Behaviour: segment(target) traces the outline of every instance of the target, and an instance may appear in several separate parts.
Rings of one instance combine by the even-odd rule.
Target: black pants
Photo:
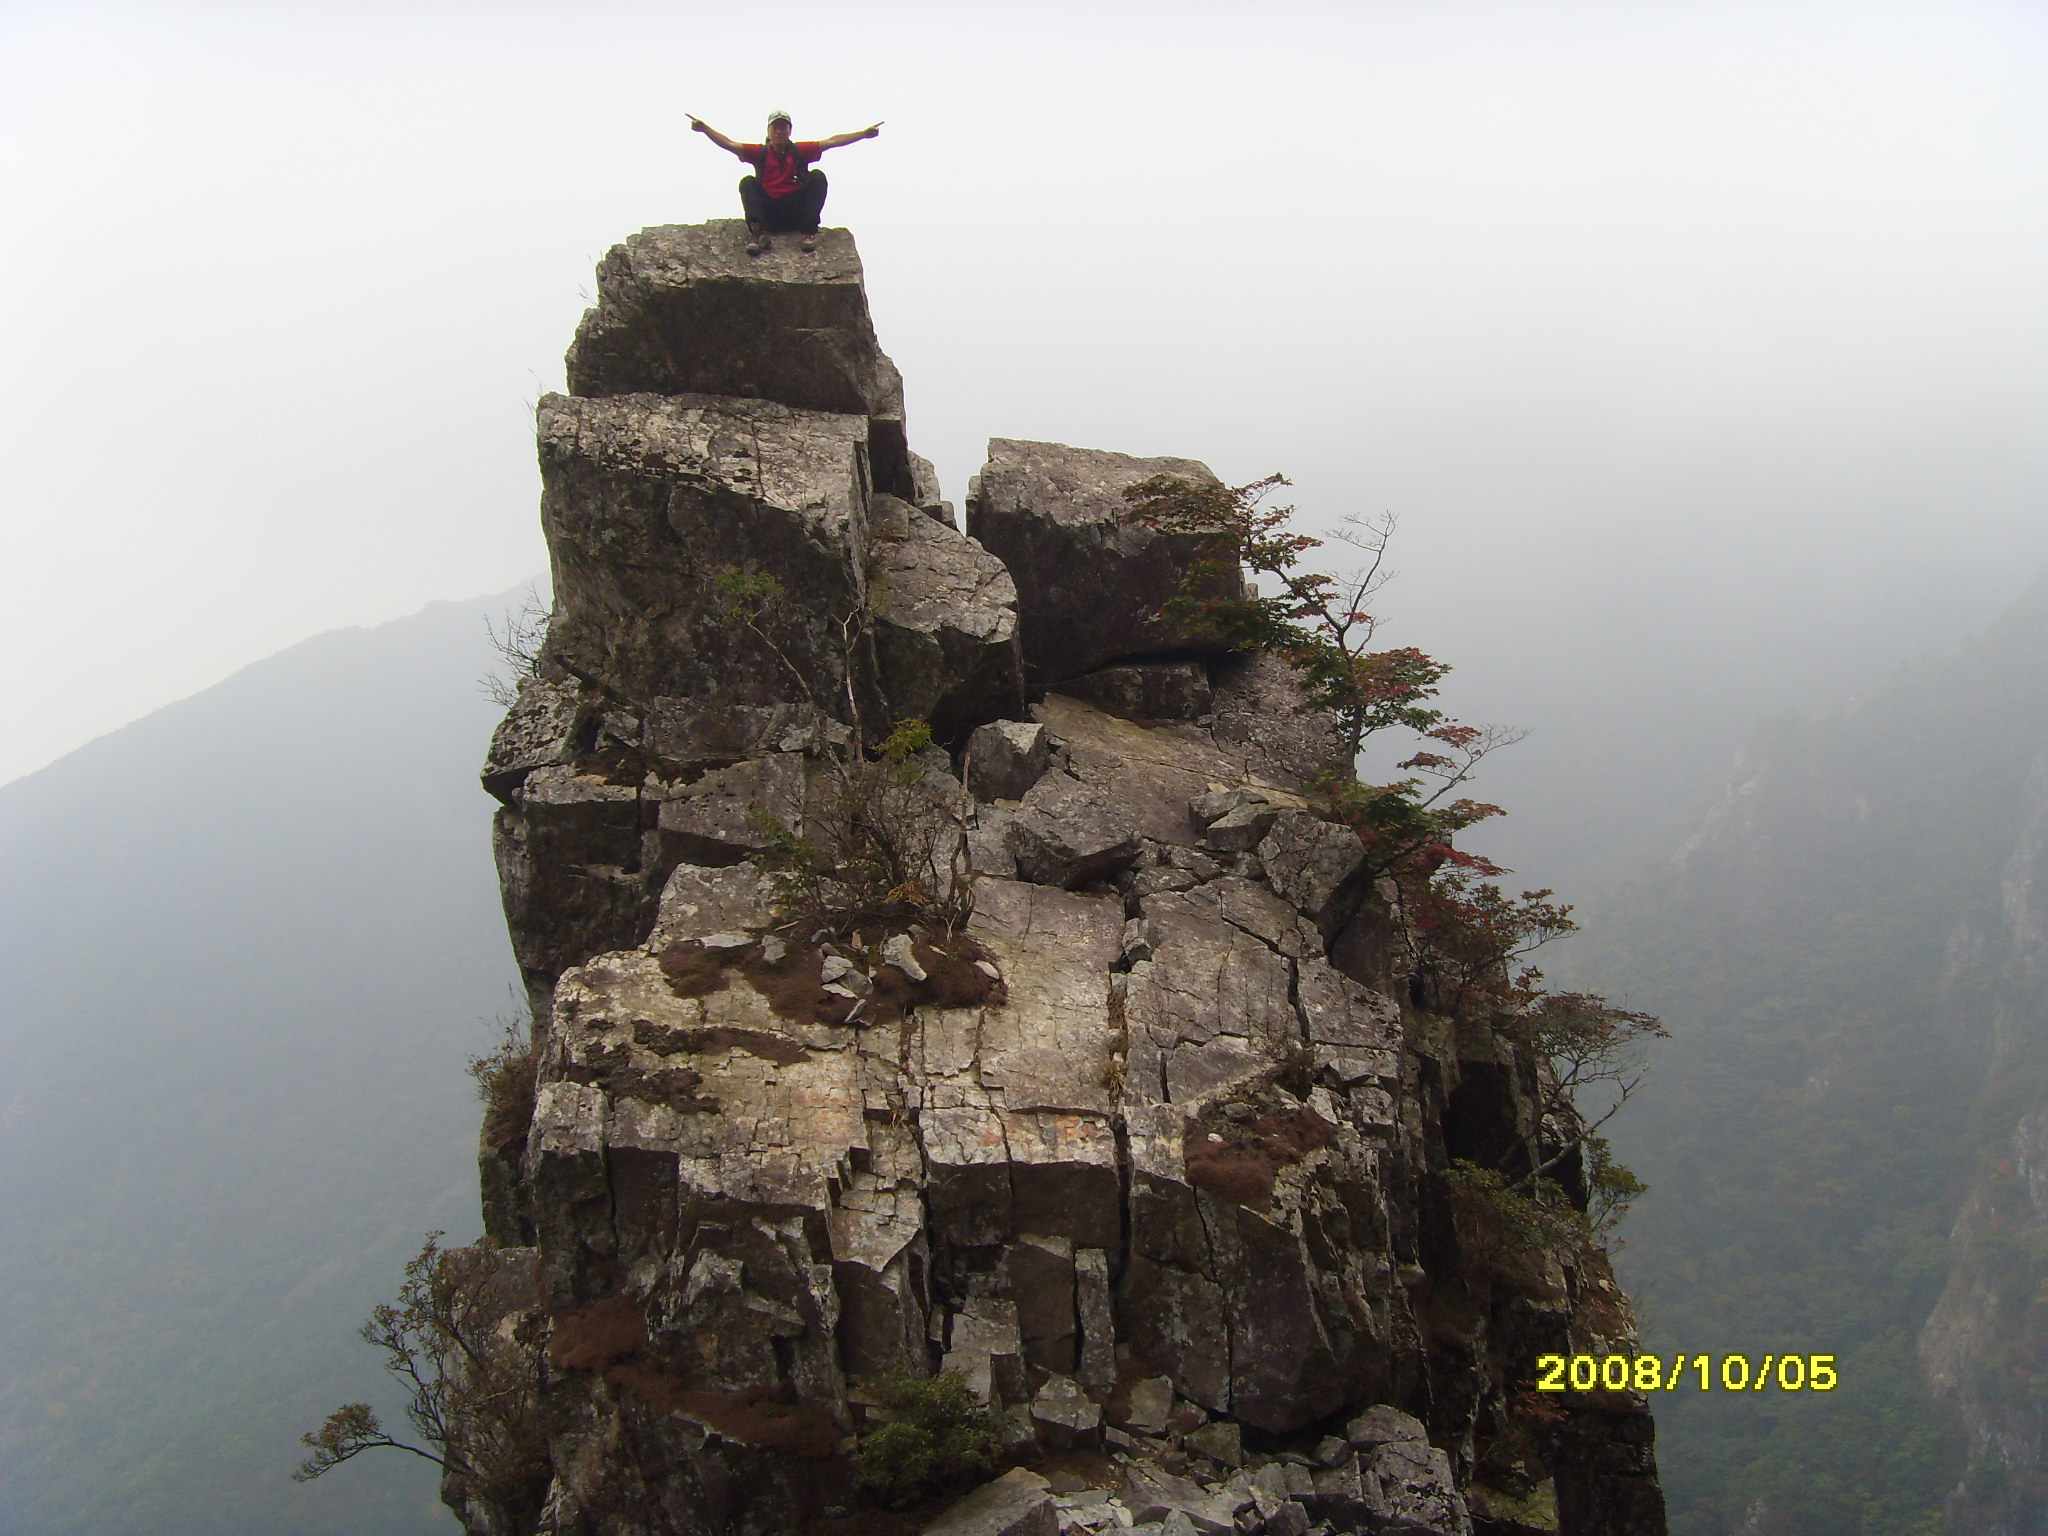
[[[770,198],[763,192],[758,177],[750,175],[739,182],[739,190],[747,222],[773,232],[817,233],[828,186],[825,174],[812,170],[796,193],[783,198]]]

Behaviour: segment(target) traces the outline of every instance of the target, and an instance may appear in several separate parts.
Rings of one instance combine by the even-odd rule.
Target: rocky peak
[[[759,257],[746,256],[741,221],[716,221],[698,226],[666,226],[645,230],[612,249],[597,267],[598,301],[584,316],[565,361],[570,394],[589,398],[633,394],[722,396],[776,401],[796,408],[858,415],[868,420],[875,486],[914,501],[919,491],[905,442],[901,377],[876,340],[866,301],[861,264],[848,231],[823,230],[816,252],[802,253],[788,241]]]
[[[1661,1532],[1647,1410],[1627,1393],[1527,1409],[1537,1351],[1632,1349],[1626,1306],[1601,1260],[1564,1253],[1513,1285],[1463,1242],[1440,1175],[1461,1138],[1538,1144],[1536,1066],[1478,1025],[1420,1012],[1405,981],[1406,938],[1353,835],[1311,815],[1304,789],[1335,748],[1270,658],[1232,656],[1157,615],[1189,553],[1121,523],[1121,486],[1201,465],[996,440],[958,532],[902,442],[901,392],[871,333],[851,236],[749,262],[736,224],[645,231],[609,254],[570,359],[571,394],[540,403],[543,509],[557,602],[542,661],[494,741],[487,767],[509,926],[535,1005],[533,1090],[491,1113],[481,1151],[488,1251],[539,1286],[529,1320],[548,1331],[546,1499],[530,1517],[450,1489],[474,1531],[785,1533],[863,1528],[957,1532]],[[952,1506],[881,1512],[856,1475],[902,1384],[956,1372],[992,1419],[1007,1472]],[[849,859],[847,797],[902,861],[879,915],[819,914],[760,860],[778,837]],[[861,752],[906,715],[930,721],[938,743],[882,774]]]

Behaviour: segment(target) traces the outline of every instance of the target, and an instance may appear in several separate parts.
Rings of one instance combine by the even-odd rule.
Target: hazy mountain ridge
[[[1843,1387],[1831,1398],[1678,1394],[1659,1405],[1675,1531],[1883,1532],[1929,1531],[1964,1461],[1958,1418],[1923,1386],[1913,1346],[1947,1278],[1949,1236],[1968,1181],[2011,1127],[2016,1107],[1998,1108],[1986,1086],[1990,1050],[1985,1008],[2001,968],[2007,867],[2033,813],[2026,787],[2048,728],[2048,590],[2038,588],[1967,648],[1913,668],[1843,708],[1766,728],[1716,805],[1662,867],[1596,907],[1576,972],[1663,1014],[1675,1034],[1614,1141],[1654,1189],[1630,1224],[1622,1269],[1646,1309],[1646,1343],[1663,1353],[1833,1351],[1842,1355]]]
[[[390,1400],[374,1357],[353,1335],[429,1225],[474,1231],[474,1099],[461,1065],[485,1040],[478,1018],[507,1008],[508,961],[474,771],[494,712],[473,681],[490,661],[482,619],[505,599],[434,605],[407,620],[313,638],[0,790],[0,965],[10,981],[0,1008],[0,1170],[0,1503],[7,1532],[419,1533],[445,1524],[428,1467],[401,1457],[374,1476],[293,1486],[296,1440],[340,1394]]]

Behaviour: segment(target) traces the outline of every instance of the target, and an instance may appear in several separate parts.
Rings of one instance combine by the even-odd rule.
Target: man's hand
[[[704,134],[715,144],[722,149],[737,154],[739,148],[734,142],[714,128],[692,114],[686,113],[691,125],[692,131]]]
[[[871,139],[878,136],[882,123],[879,122],[863,130],[859,137]]]

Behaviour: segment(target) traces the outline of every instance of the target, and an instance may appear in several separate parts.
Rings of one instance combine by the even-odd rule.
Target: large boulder
[[[1162,535],[1126,521],[1125,489],[1159,473],[1214,481],[1214,474],[1196,460],[1140,457],[1053,444],[993,439],[985,467],[971,484],[967,501],[967,531],[1007,565],[1017,585],[1027,682],[1041,688],[1127,658],[1181,650],[1221,650],[1216,636],[1159,612],[1176,594],[1197,553],[1191,537]],[[1241,592],[1241,577],[1227,584],[1230,596]]]
[[[1064,773],[1050,773],[1037,781],[1024,797],[1009,832],[1008,847],[1023,878],[1050,885],[1078,887],[1110,875],[1134,861],[1142,850],[1141,828],[1120,803]]]
[[[809,703],[832,710],[843,695],[847,665],[846,622],[865,602],[866,513],[865,428],[858,419],[763,402],[701,396],[583,399],[549,394],[538,408],[543,522],[551,550],[556,609],[550,632],[550,656],[618,696],[643,702],[681,696],[715,708]],[[726,570],[772,578],[781,590],[754,627],[735,619],[716,580]]]
[[[1051,742],[1047,728],[1041,723],[1001,719],[983,725],[973,732],[967,744],[967,784],[978,800],[1021,800],[1044,774],[1050,762]]]
[[[893,718],[925,718],[941,739],[952,739],[984,721],[1021,712],[1023,702],[1014,582],[1002,563],[972,539],[896,497],[878,493],[869,505],[869,601],[880,686]]]
[[[1056,1507],[1046,1479],[1026,1469],[1018,1467],[962,1498],[923,1529],[923,1536],[1054,1536],[1059,1528]]]
[[[745,254],[745,225],[739,221],[713,221],[702,225],[650,227],[612,249],[598,267],[598,303],[584,315],[566,359],[569,391],[588,398],[638,393],[718,395],[769,400],[806,409],[855,415],[866,419],[877,488],[918,501],[918,486],[905,439],[901,377],[876,342],[853,238],[843,229],[822,230],[817,251],[803,254],[787,241],[760,258]]]

